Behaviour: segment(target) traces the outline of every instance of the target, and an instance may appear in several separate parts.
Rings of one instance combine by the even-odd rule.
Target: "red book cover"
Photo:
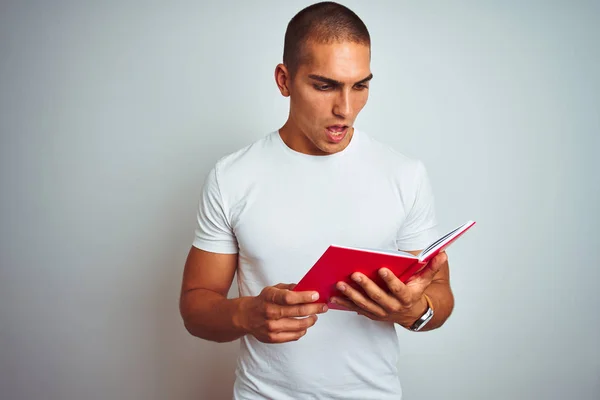
[[[417,256],[400,251],[375,249],[356,248],[333,245],[329,246],[313,266],[299,282],[293,290],[298,291],[306,291],[313,290],[319,292],[319,302],[326,302],[329,308],[333,309],[346,310],[341,306],[332,303],[328,300],[334,296],[344,296],[335,287],[336,283],[342,281],[356,289],[363,290],[349,278],[355,272],[361,272],[385,290],[387,286],[378,274],[378,270],[384,267],[392,271],[400,280],[404,282],[427,265],[429,261],[451,244],[475,224],[472,220],[464,224],[442,236],[427,247]]]

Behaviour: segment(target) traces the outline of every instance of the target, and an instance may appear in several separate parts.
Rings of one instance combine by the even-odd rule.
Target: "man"
[[[241,339],[234,391],[234,399],[400,399],[401,389],[397,374],[398,346],[395,325],[414,330],[430,330],[441,326],[454,308],[446,254],[439,255],[414,279],[405,285],[384,268],[379,272],[391,290],[384,291],[360,273],[353,275],[366,294],[338,284],[345,296],[332,300],[355,312],[334,310],[327,312],[326,299],[318,299],[313,292],[292,292],[294,285],[286,282],[297,282],[330,244],[406,250],[415,254],[437,237],[432,190],[422,163],[404,156],[352,127],[357,116],[367,101],[370,82],[370,36],[364,24],[351,10],[330,1],[305,8],[290,21],[285,36],[283,63],[276,66],[275,79],[282,95],[290,98],[289,118],[281,129],[218,161],[205,181],[199,207],[196,235],[185,266],[181,299],[181,315],[190,334],[219,343]],[[236,271],[240,298],[226,299]]]

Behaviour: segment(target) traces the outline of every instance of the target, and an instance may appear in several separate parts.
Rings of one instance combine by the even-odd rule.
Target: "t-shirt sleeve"
[[[238,252],[238,244],[229,220],[227,209],[219,186],[217,165],[215,166],[208,175],[203,186],[200,198],[197,214],[197,222],[193,244],[196,248],[215,253],[234,254]]]
[[[399,250],[408,251],[422,250],[438,238],[437,223],[435,212],[434,196],[427,172],[422,162],[418,161],[413,189],[415,190],[414,200],[409,209],[405,220],[397,235],[396,242]]]

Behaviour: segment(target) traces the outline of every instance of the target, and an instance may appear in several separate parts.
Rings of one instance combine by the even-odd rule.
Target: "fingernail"
[[[313,293],[312,298],[311,296],[312,300],[317,300],[319,298],[319,294],[317,293]]]
[[[382,269],[381,271],[380,269],[380,273],[381,277],[385,278],[387,275],[388,274],[386,270]]]
[[[338,283],[338,289],[342,291],[345,291],[346,290],[346,286],[344,284],[340,283],[339,285]]]
[[[352,276],[352,279],[356,282],[360,282],[361,280],[361,279],[360,275],[356,274]]]
[[[322,308],[322,312],[325,312],[329,309],[328,308],[325,304]]]

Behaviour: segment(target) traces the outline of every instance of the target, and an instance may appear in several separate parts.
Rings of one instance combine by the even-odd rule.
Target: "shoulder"
[[[274,136],[276,133],[271,132],[249,144],[233,152],[227,154],[216,161],[211,170],[207,178],[206,185],[214,187],[224,201],[232,203],[237,201],[245,196],[251,190],[256,187],[258,182],[262,182],[277,169],[272,167],[277,161],[277,143]]]
[[[382,168],[396,177],[403,181],[419,178],[426,173],[424,164],[420,159],[409,156],[401,151],[375,138],[366,132],[360,131],[362,147],[369,162]]]
[[[274,133],[270,132],[252,143],[222,157],[215,163],[214,168],[216,175],[218,179],[227,179],[227,180],[239,178],[243,179],[248,176],[252,176],[260,171],[259,170],[264,168],[266,163],[272,156],[275,145],[273,138]]]

